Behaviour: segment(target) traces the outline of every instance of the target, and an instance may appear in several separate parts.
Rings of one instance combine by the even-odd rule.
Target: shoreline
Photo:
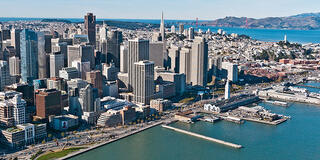
[[[82,150],[77,151],[66,156],[60,158],[57,160],[66,160],[76,156],[87,152],[92,150],[103,146],[117,141],[133,135],[146,130],[162,124],[163,123],[165,122],[161,121],[159,122],[157,122],[149,126],[147,126],[143,128],[133,131],[133,132],[122,135],[117,138],[104,142]]]

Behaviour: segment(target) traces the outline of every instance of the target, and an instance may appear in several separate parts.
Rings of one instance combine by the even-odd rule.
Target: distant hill
[[[64,19],[42,19],[41,22],[60,22],[67,23],[71,23],[71,21]]]
[[[305,14],[301,14],[288,17],[270,17],[258,19],[243,17],[226,17],[224,18],[211,21],[200,22],[200,25],[214,26],[223,27],[237,27],[246,28],[244,27],[253,28],[274,29],[286,29],[307,30],[320,30],[320,13],[303,13]]]

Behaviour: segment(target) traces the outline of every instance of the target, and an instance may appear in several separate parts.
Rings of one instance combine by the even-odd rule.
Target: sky
[[[211,20],[228,16],[247,17],[253,18],[278,17],[289,16],[302,13],[320,12],[320,0],[0,0],[1,9],[0,10],[0,17],[23,17],[46,18],[81,18],[88,12],[92,12],[99,18],[118,19],[122,18],[127,19],[159,19],[161,15],[162,10],[166,19],[186,20],[198,18],[201,20]]]

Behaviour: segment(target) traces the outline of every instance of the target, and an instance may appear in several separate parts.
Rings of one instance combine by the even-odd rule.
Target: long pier
[[[297,86],[306,87],[318,89],[320,89],[320,87],[308,85],[301,84],[297,84]]]
[[[207,140],[213,142],[225,145],[231,147],[238,149],[242,148],[242,146],[237,144],[235,144],[221,140],[209,137],[195,133],[187,131],[180,129],[165,125],[162,125],[162,127],[178,132],[193,136]]]

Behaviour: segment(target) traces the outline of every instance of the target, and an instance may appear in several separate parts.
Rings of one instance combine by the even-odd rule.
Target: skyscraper
[[[122,39],[122,32],[117,30],[113,30],[113,31],[108,32],[107,49],[107,57],[106,55],[107,61],[105,61],[109,64],[114,61],[115,67],[120,68],[120,46],[123,40]]]
[[[190,27],[188,31],[188,39],[190,40],[194,39],[194,28],[192,27]]]
[[[38,75],[38,40],[36,32],[33,31],[28,29],[24,29],[20,34],[20,43],[21,63],[21,73],[22,81],[25,82],[32,82],[33,79],[37,79]]]
[[[149,60],[154,62],[155,67],[156,66],[159,66],[164,67],[164,55],[165,57],[163,50],[164,46],[164,42],[152,42],[151,44],[150,42],[149,49]]]
[[[14,57],[10,57],[9,60],[9,65],[10,75],[13,76],[20,75],[20,69],[21,71],[20,66],[20,62],[21,64],[19,57],[13,56]]]
[[[184,25],[183,24],[179,24],[179,34],[183,34],[184,30]]]
[[[20,57],[20,34],[21,30],[17,29],[13,29],[11,32],[11,45],[15,48],[16,52],[16,56]]]
[[[190,59],[191,55],[191,49],[189,48],[182,48],[180,52],[180,60],[179,73],[181,74],[185,74],[186,76],[186,81],[189,85],[191,82],[191,57]]]
[[[59,77],[59,69],[60,71],[63,67],[64,69],[64,55],[59,52],[52,52],[54,53],[50,54],[50,77]]]
[[[208,45],[204,37],[196,37],[192,46],[191,59],[191,81],[192,85],[196,85],[205,86],[207,85],[207,78],[208,52]]]
[[[44,33],[40,32],[37,33],[38,41],[38,63],[39,71],[38,69],[39,79],[48,78],[50,74],[49,70],[49,66],[50,66],[48,62],[49,57],[46,52],[45,45],[45,37]],[[51,43],[51,40],[50,41]],[[51,50],[51,47],[50,48]]]
[[[85,33],[88,35],[89,42],[91,45],[95,45],[96,41],[96,16],[93,15],[93,13],[87,13],[87,14],[84,18]]]
[[[131,91],[133,91],[133,79],[135,75],[135,67],[134,63],[137,62],[144,60],[148,60],[149,58],[149,40],[140,39],[136,38],[138,39],[130,40],[129,41],[129,45],[128,64],[128,76],[129,74],[128,89]]]
[[[93,89],[89,83],[85,88],[81,88],[79,92],[79,101],[83,112],[94,112],[94,102]]]
[[[162,11],[161,22],[160,27],[160,31],[163,43],[165,40],[165,27],[163,13]]]
[[[120,72],[125,73],[129,72],[128,71],[128,47],[124,45],[121,45],[120,48]]]
[[[95,65],[94,52],[94,47],[91,45],[74,45],[72,46],[68,46],[68,67],[70,67],[72,66],[72,62],[78,60],[82,62],[90,62],[90,68],[93,69]]]
[[[133,87],[134,101],[140,103],[146,104],[150,104],[150,100],[153,99],[154,95],[154,63],[150,61],[144,60],[145,61],[141,61],[134,63],[135,70],[133,78]]]
[[[11,83],[9,68],[9,65],[7,61],[0,60],[0,90],[3,90],[6,85],[10,85]]]
[[[170,70],[175,73],[179,73],[180,57],[180,47],[176,46],[172,46],[169,50],[169,55],[168,53],[170,65]]]
[[[38,93],[35,93],[36,101],[36,113],[38,117],[47,118],[51,115],[60,115],[62,112],[63,108],[62,106],[61,91],[59,91],[55,89],[41,89],[43,90],[39,90]]]

